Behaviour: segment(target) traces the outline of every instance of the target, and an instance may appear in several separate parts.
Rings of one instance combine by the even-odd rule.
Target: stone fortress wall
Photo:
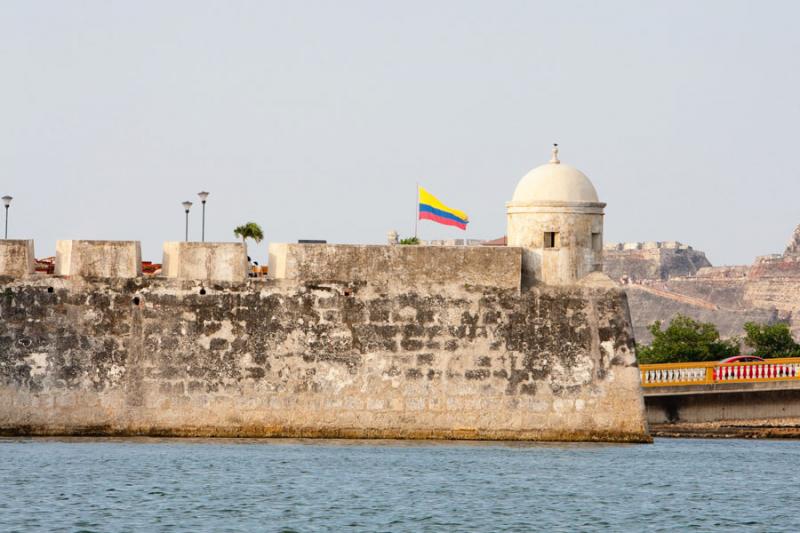
[[[787,322],[796,336],[800,335],[800,226],[795,230],[784,253],[757,257],[751,265],[725,266],[715,267],[710,265],[704,253],[678,243],[632,243],[609,245],[604,251],[604,271],[612,278],[622,280],[628,297],[637,341],[646,343],[652,339],[646,326],[657,320],[667,323],[677,312],[697,319],[715,323],[724,337],[742,336],[744,323],[751,321],[763,323]]]
[[[507,210],[509,247],[291,244],[270,245],[270,279],[247,279],[245,245],[224,243],[165,243],[161,277],[142,277],[138,242],[59,241],[55,277],[35,276],[24,258],[33,245],[0,245],[0,345],[0,434],[43,434],[432,438],[649,441],[630,317],[625,293],[601,272],[604,205],[586,174],[560,162],[555,145],[549,162],[532,170],[519,181]]]
[[[203,267],[173,265],[160,277],[126,276],[96,277],[96,272],[122,272],[128,253],[103,254],[104,242],[85,241],[71,248],[70,274],[46,276],[12,270],[0,271],[0,434],[66,435],[279,436],[648,441],[626,296],[622,290],[581,286],[521,288],[521,248],[297,245],[276,245],[269,250],[278,279],[214,280],[211,275],[231,265],[230,249],[206,253]],[[19,253],[0,243],[0,266]],[[197,255],[176,254],[167,261],[196,261]],[[99,265],[94,258],[105,257],[116,264]],[[119,245],[136,254],[137,244]]]
[[[459,285],[490,286],[498,288],[520,290],[521,252],[520,248],[491,248],[460,246],[426,246],[334,245],[324,244],[312,245],[279,243],[269,245],[269,271],[273,278],[300,281],[352,281],[369,282],[372,286],[388,288],[391,284],[418,288],[422,286],[430,289],[455,283]]]
[[[676,241],[666,242],[641,242],[608,244],[603,248],[603,271],[613,279],[618,280],[666,279],[676,276],[693,275],[703,268],[712,266],[703,252],[698,251],[689,246]]]

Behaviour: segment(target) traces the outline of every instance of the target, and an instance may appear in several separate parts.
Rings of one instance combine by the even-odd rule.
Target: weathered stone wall
[[[658,279],[664,280],[678,276],[693,276],[700,268],[712,266],[703,252],[695,250],[691,247],[674,241],[666,242],[625,243],[607,245],[604,249],[603,260],[603,271],[613,279],[618,280],[624,277],[633,280]]]
[[[21,277],[28,276],[34,272],[34,244],[32,240],[0,240],[0,276]]]
[[[0,283],[0,433],[11,434],[368,437],[648,441],[625,294],[619,290],[543,288],[529,291],[464,284],[437,291],[401,284],[387,286],[364,283],[261,281],[213,284],[153,278],[95,281],[78,278],[47,278]]]
[[[168,241],[163,244],[162,274],[166,277],[173,278],[195,280],[242,281],[248,277],[249,267],[245,245],[241,243],[221,243]]]
[[[65,276],[75,276],[95,278],[132,278],[142,275],[141,260],[141,249],[139,241],[68,240],[59,240],[56,244],[56,255],[55,274]]]
[[[389,291],[392,286],[410,288],[421,286],[439,288],[455,285],[491,286],[506,289],[520,289],[522,250],[514,247],[493,248],[460,246],[367,245],[297,244],[274,243],[269,245],[269,272],[271,278],[278,279],[313,281],[325,280],[366,282]]]

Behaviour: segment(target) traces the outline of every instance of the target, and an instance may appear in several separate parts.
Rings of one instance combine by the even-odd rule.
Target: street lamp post
[[[7,240],[8,234],[8,212],[11,202],[13,198],[7,195],[2,197],[3,202],[5,207],[5,224],[4,239]]]
[[[184,201],[182,204],[185,210],[185,241],[188,242],[188,226],[189,212],[192,205],[192,202],[188,201]]]
[[[207,198],[210,193],[205,191],[202,191],[198,193],[202,203],[202,222],[201,241],[204,242],[205,240],[205,210]]]

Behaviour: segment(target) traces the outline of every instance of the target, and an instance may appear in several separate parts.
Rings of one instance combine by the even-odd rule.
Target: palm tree
[[[248,237],[252,239],[258,244],[264,239],[264,235],[260,226],[254,222],[247,222],[247,223],[239,226],[234,229],[234,235],[238,237],[242,238],[243,244],[247,245],[245,241]]]

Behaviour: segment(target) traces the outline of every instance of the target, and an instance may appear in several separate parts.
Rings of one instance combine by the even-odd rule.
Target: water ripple
[[[791,441],[714,440],[657,440],[653,446],[607,445],[549,445],[365,441],[99,439],[0,439],[0,480],[0,531],[251,531],[298,532],[348,529],[354,531],[573,531],[626,530],[645,531],[800,530],[800,519],[795,511],[800,478],[794,474],[800,459],[800,445]]]

